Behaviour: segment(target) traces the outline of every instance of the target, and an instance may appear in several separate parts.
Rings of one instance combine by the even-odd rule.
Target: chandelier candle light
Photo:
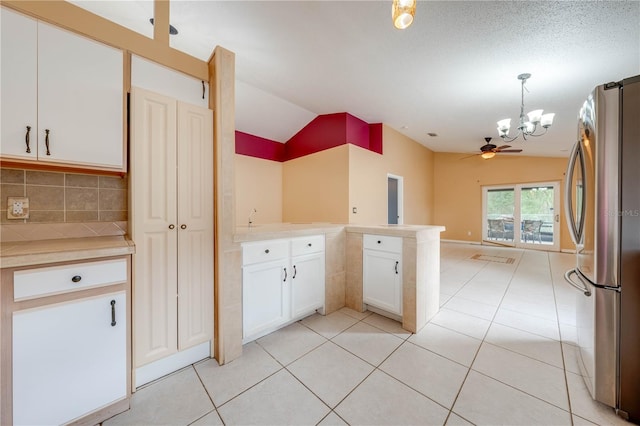
[[[397,29],[405,29],[409,27],[412,23],[415,15],[416,5],[417,0],[393,0],[392,9],[392,17],[394,25]]]
[[[514,137],[510,138],[508,134],[510,129],[511,119],[504,119],[497,122],[497,129],[501,138],[506,142],[510,142],[522,135],[524,140],[529,136],[540,136],[546,133],[547,130],[552,124],[555,113],[550,113],[544,114],[542,109],[530,111],[525,117],[524,110],[524,99],[525,83],[532,75],[528,73],[524,73],[517,76],[521,83],[521,108],[518,128],[518,132]],[[539,129],[538,125],[544,129],[542,132],[534,133]]]

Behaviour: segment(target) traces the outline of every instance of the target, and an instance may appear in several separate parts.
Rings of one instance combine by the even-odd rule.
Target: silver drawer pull
[[[71,282],[77,283],[81,281],[82,277],[78,275],[74,276],[73,276],[71,280],[73,281]]]

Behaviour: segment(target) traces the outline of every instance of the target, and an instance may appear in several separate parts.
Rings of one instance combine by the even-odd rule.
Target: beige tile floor
[[[576,364],[575,290],[564,282],[563,273],[573,265],[573,255],[448,243],[443,243],[441,249],[441,310],[418,334],[409,334],[397,322],[369,312],[359,313],[346,308],[327,316],[314,315],[246,345],[242,357],[224,366],[219,366],[215,360],[202,361],[141,388],[133,396],[130,410],[109,420],[105,424],[147,425],[154,424],[177,425],[301,425],[305,424],[338,425],[497,425],[606,425],[629,424],[614,415],[612,409],[591,400]],[[512,264],[469,259],[476,254],[515,258]]]

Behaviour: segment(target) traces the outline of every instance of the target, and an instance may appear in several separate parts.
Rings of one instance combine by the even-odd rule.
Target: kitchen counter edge
[[[318,234],[326,234],[344,231],[353,233],[387,235],[391,236],[406,237],[416,237],[435,232],[439,233],[445,230],[445,226],[431,225],[356,225],[334,224],[283,224],[258,225],[254,228],[240,227],[237,228],[233,238],[234,242],[240,243],[274,239],[281,239]]]
[[[126,255],[135,253],[135,246],[132,240],[124,236],[104,236],[100,237],[74,238],[5,242],[0,245],[0,268],[8,268],[30,266],[52,263],[90,259]]]

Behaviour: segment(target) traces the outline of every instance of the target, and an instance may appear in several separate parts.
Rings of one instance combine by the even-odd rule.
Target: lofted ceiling
[[[236,53],[237,103],[237,129],[284,142],[317,114],[348,112],[368,122],[382,122],[437,152],[476,152],[487,135],[497,139],[496,121],[505,117],[517,122],[520,106],[520,84],[516,75],[527,72],[532,74],[525,95],[525,112],[539,108],[556,113],[554,124],[545,136],[511,143],[514,148],[523,148],[522,155],[567,156],[576,134],[576,113],[593,86],[640,74],[640,1],[418,1],[415,22],[406,30],[396,30],[391,23],[391,1],[177,1],[170,2],[170,21],[180,33],[170,38],[171,46],[206,61],[217,44]],[[77,5],[150,37],[154,31],[148,21],[153,12],[153,1],[73,1]]]

